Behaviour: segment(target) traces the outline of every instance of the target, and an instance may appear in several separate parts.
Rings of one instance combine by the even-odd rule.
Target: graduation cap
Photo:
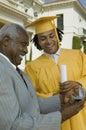
[[[49,31],[49,30],[53,30],[54,28],[55,31],[58,43],[59,45],[59,40],[57,32],[55,23],[54,19],[61,17],[59,16],[44,16],[46,17],[41,17],[27,25],[25,26],[28,27],[34,27],[35,29],[35,33],[37,34]]]

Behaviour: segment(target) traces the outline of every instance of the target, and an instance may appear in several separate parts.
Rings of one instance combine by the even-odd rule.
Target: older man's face
[[[29,45],[28,40],[28,36],[25,31],[24,32],[23,30],[19,32],[19,36],[15,39],[13,39],[9,40],[6,50],[7,52],[7,56],[12,63],[17,66],[20,65],[23,57],[28,51],[27,46]]]

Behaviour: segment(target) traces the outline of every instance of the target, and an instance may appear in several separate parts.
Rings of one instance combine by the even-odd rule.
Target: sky
[[[80,1],[83,5],[85,8],[86,10],[86,0],[80,0]],[[54,0],[45,0],[45,2],[52,2]]]
[[[85,8],[86,10],[86,0],[80,0],[80,1],[83,5]]]

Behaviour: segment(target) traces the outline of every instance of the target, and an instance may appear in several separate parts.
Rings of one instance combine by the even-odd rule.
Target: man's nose
[[[27,55],[28,51],[28,48],[26,48],[28,47],[24,48],[24,51]]]
[[[47,43],[50,44],[51,44],[51,38],[48,37],[47,39]]]

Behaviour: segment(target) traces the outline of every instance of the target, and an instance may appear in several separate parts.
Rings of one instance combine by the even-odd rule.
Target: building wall
[[[73,3],[69,3],[71,4],[62,4],[62,6],[60,5],[61,6],[57,5],[58,6],[54,5],[54,7],[50,3],[50,6],[46,8],[46,10],[43,15],[52,15],[63,14],[63,20],[64,28],[63,33],[64,31],[64,36],[62,41],[61,43],[63,48],[67,48],[71,49],[72,47],[72,42],[73,36],[79,36],[84,35],[83,32],[81,32],[83,28],[86,30],[86,20],[85,15],[83,15],[82,11],[81,11],[74,6]]]

